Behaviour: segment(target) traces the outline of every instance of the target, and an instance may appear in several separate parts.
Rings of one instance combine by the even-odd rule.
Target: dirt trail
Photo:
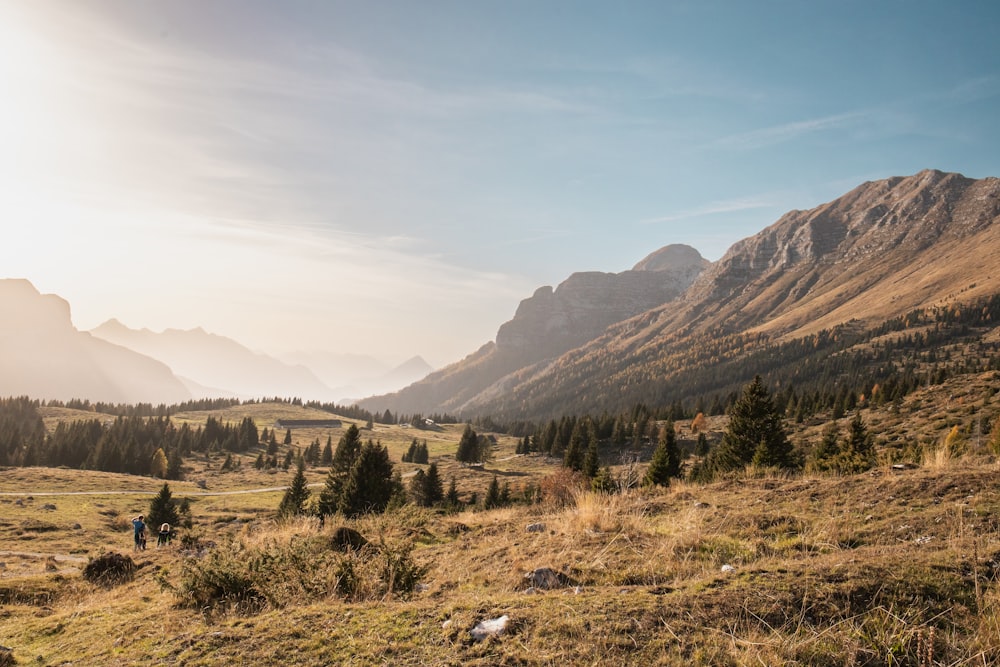
[[[160,491],[120,490],[99,490],[95,491],[42,491],[0,492],[0,496],[9,497],[44,497],[67,496],[104,495],[143,495],[156,496]],[[193,492],[175,491],[171,495],[198,497],[211,496],[224,496],[274,492],[287,490],[288,486],[283,486],[224,491],[197,491]],[[308,485],[309,488],[323,487],[323,483],[313,483]]]
[[[86,557],[75,556],[67,554],[60,554],[33,552],[11,551],[0,551],[0,557],[16,557],[42,559],[53,559],[57,562],[85,563],[89,561]]]

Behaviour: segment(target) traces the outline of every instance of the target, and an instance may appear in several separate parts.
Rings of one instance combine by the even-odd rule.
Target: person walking
[[[143,515],[140,515],[132,521],[134,532],[134,548],[136,551],[145,549],[146,543],[146,526]]]
[[[158,536],[157,547],[170,545],[169,544],[171,529],[170,524],[165,522],[160,527],[158,532]]]

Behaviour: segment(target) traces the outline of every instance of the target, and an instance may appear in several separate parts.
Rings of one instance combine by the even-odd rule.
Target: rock
[[[336,528],[331,539],[331,544],[334,549],[340,551],[355,550],[359,550],[368,545],[369,541],[365,538],[356,530],[343,526]]]
[[[725,573],[735,571],[735,567],[729,564],[723,564],[720,570]]]
[[[207,481],[203,479],[199,479],[201,480],[197,480],[196,485],[201,489],[207,489]]]
[[[56,510],[57,508],[55,504],[48,503],[43,505],[41,509],[46,510],[53,511],[51,510]]]
[[[478,623],[470,632],[472,638],[476,641],[481,641],[492,636],[497,636],[503,633],[508,625],[509,618],[506,614],[497,618],[485,620]]]
[[[526,574],[524,578],[530,587],[543,590],[549,590],[557,588],[562,588],[576,585],[576,582],[566,575],[548,567],[544,567],[532,571]]]
[[[526,532],[545,532],[545,524],[540,522],[532,523],[526,526]]]

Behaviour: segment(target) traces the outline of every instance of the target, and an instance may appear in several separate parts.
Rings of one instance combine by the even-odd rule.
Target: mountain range
[[[802,340],[831,341],[851,330],[858,336],[915,310],[939,309],[1000,294],[1000,178],[970,179],[958,174],[927,170],[914,175],[866,182],[840,198],[807,211],[791,211],[759,233],[735,243],[718,262],[701,265],[690,252],[668,247],[663,253],[672,260],[653,264],[663,271],[681,270],[676,293],[606,326],[598,290],[580,290],[581,298],[558,298],[590,274],[575,274],[553,292],[544,287],[522,303],[513,319],[500,327],[496,342],[396,393],[364,399],[362,407],[406,413],[448,412],[460,415],[486,414],[509,418],[547,418],[561,414],[623,409],[642,401],[666,402],[708,398],[731,392],[760,369],[773,369],[775,376],[795,377],[804,352],[774,360],[775,350]],[[755,363],[734,363],[757,355]],[[626,280],[620,273],[603,280]],[[591,321],[592,327],[579,327],[579,321]]]
[[[562,414],[626,409],[639,402],[704,404],[731,395],[756,373],[766,374],[775,385],[817,389],[839,383],[861,393],[901,372],[914,373],[914,359],[873,354],[886,346],[886,332],[923,341],[933,338],[984,350],[1000,342],[990,318],[993,306],[983,305],[972,332],[967,331],[975,306],[1000,294],[1000,178],[973,179],[929,169],[916,174],[864,183],[839,198],[806,211],[790,211],[761,232],[735,243],[719,261],[709,262],[690,246],[667,245],[621,273],[575,272],[557,287],[539,287],[497,331],[496,338],[458,362],[434,372],[417,356],[393,370],[356,354],[298,353],[282,360],[254,352],[232,340],[200,330],[135,331],[112,319],[88,333],[72,327],[69,304],[55,295],[41,295],[27,280],[0,280],[0,307],[12,315],[0,323],[0,395],[116,402],[174,403],[192,398],[294,396],[339,402],[368,394],[359,404],[368,410],[413,414],[491,415],[508,419],[548,418]],[[933,371],[942,363],[932,352],[929,365]],[[958,317],[966,329],[949,327]],[[397,386],[403,390],[371,396]]]
[[[17,316],[5,318],[0,326],[0,396],[27,395],[34,398],[68,400],[76,398],[113,403],[146,402],[172,404],[196,398],[232,397],[236,398],[291,397],[339,402],[363,395],[400,387],[426,375],[432,369],[418,356],[392,368],[368,356],[298,353],[301,359],[315,362],[329,384],[302,363],[290,363],[249,349],[234,340],[198,329],[187,330],[169,329],[162,332],[131,329],[112,319],[89,332],[77,330],[72,323],[69,303],[56,295],[42,295],[27,279],[0,280],[0,308]]]

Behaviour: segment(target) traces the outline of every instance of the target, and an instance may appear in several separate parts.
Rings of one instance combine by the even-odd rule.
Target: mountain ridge
[[[976,179],[928,169],[914,175],[865,182],[839,198],[805,211],[790,211],[762,231],[735,243],[720,259],[702,272],[680,296],[608,327],[600,336],[546,363],[519,368],[472,392],[456,392],[441,405],[422,405],[423,410],[448,410],[468,416],[482,414],[517,418],[553,416],[538,405],[575,406],[576,410],[616,409],[612,387],[619,386],[622,397],[638,381],[655,385],[654,368],[664,379],[677,371],[674,365],[686,346],[728,336],[758,336],[761,346],[774,345],[853,322],[856,326],[874,325],[914,309],[955,302],[959,294],[965,303],[1000,292],[1000,269],[993,258],[1000,248],[1000,179]],[[418,383],[395,395],[367,400],[365,408],[405,410],[426,396],[440,397]],[[613,404],[599,406],[598,393]],[[654,395],[670,395],[661,385]]]
[[[0,323],[0,395],[27,395],[37,398],[64,400],[79,398],[114,403],[160,402],[174,403],[192,399],[190,392],[164,363],[78,330],[72,325],[70,303],[55,295],[41,294],[29,281],[22,279],[1,279],[0,284],[0,303],[6,311],[16,313],[16,317],[4,318]]]

